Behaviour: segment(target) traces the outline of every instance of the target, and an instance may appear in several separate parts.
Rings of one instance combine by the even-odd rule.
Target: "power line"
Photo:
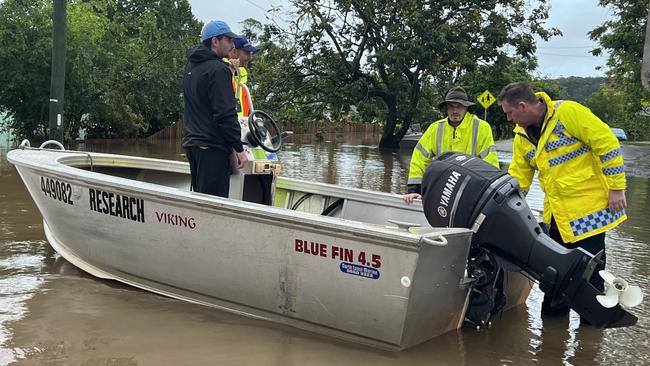
[[[265,12],[268,10],[250,0],[247,0],[245,1],[252,5]]]
[[[594,48],[594,46],[539,46],[538,49],[587,49]]]
[[[590,55],[592,56],[586,55],[573,55],[563,54],[545,53],[537,53],[537,55],[552,56],[566,57],[585,58],[592,58],[599,57],[601,56],[596,56]]]

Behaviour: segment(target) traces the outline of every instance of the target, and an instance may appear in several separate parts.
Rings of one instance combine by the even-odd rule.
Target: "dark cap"
[[[469,101],[467,94],[462,87],[452,87],[447,93],[444,100],[439,105],[439,109],[442,109],[446,103],[451,102],[459,103],[464,106],[468,107],[476,104]]]
[[[259,51],[259,48],[256,47],[252,45],[246,37],[242,36],[238,38],[233,39],[234,43],[236,49],[240,49],[249,52],[254,53]]]

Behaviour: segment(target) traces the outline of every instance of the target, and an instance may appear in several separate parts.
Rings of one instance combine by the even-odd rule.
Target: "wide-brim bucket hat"
[[[461,87],[452,87],[447,93],[444,100],[439,104],[439,109],[441,109],[449,102],[455,102],[467,107],[475,105],[476,104],[468,100],[468,96],[465,90]]]

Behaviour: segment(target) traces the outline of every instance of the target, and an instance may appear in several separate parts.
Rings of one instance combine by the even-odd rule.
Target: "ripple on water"
[[[581,325],[575,312],[563,319],[541,319],[540,312],[543,294],[536,285],[526,303],[528,310],[521,316],[511,312],[516,328],[512,335],[491,344],[485,341],[508,330],[507,324],[499,323],[488,332],[476,333],[470,331],[453,332],[415,350],[381,356],[378,363],[370,361],[380,352],[345,346],[324,347],[302,347],[316,343],[319,338],[300,332],[287,331],[289,342],[299,345],[300,353],[282,352],[290,357],[302,356],[314,362],[329,355],[340,361],[342,353],[348,362],[383,364],[437,364],[441,358],[457,360],[456,346],[461,359],[477,359],[473,364],[521,364],[607,365],[618,364],[650,364],[647,354],[650,317],[644,303],[631,311],[640,318],[638,325],[630,328],[599,330]],[[315,144],[287,144],[278,154],[282,163],[282,174],[300,179],[399,193],[404,192],[410,154],[385,154],[370,146],[352,143],[335,146],[328,142]],[[0,320],[0,365],[22,358],[31,358],[20,349],[10,348],[12,331],[9,325],[27,314],[26,302],[36,293],[43,290],[45,280],[52,269],[49,262],[52,258],[51,251],[45,242],[16,242],[4,243],[0,240]],[[647,295],[650,286],[646,275],[649,269],[648,252],[650,221],[648,193],[649,180],[629,177],[628,221],[607,235],[608,268],[633,283],[641,286]],[[247,321],[228,315],[215,315],[211,310],[204,310],[208,315],[196,323],[188,322],[189,314],[201,314],[203,310],[178,304],[178,321],[169,333],[176,345],[175,334],[184,333],[207,324],[205,332],[197,332],[191,347],[214,335],[215,324],[224,324],[220,317],[232,320],[234,332],[228,332],[225,339],[240,339],[232,333],[244,333],[241,342],[225,343],[231,351],[218,355],[226,359],[240,360],[250,351],[251,335]],[[10,204],[18,209],[7,210],[8,204],[0,208],[0,237],[27,236],[34,232],[42,233],[41,218],[16,178],[8,181],[25,197]],[[543,196],[535,179],[532,188],[526,199],[533,210],[542,211]],[[132,307],[138,319],[154,314],[162,302],[155,298],[153,302]],[[159,334],[161,320],[148,323],[150,334]],[[465,351],[462,341],[456,341],[455,334],[464,334],[464,338],[473,340]],[[110,319],[121,314],[105,307]],[[0,202],[12,199],[12,195],[3,192]],[[93,359],[86,364],[108,362],[98,359]],[[273,333],[271,344],[275,348],[277,335]],[[521,340],[525,347],[521,350],[515,344]],[[650,169],[639,169],[648,177]],[[164,349],[157,349],[154,353],[164,355]],[[173,316],[164,316],[165,321],[175,320]],[[499,152],[501,161],[509,155]],[[255,344],[263,344],[266,338],[262,337]],[[273,362],[266,353],[263,360]],[[447,364],[465,364],[461,362],[441,362]],[[138,150],[135,155],[149,155]],[[120,298],[109,292],[109,298]],[[94,305],[83,303],[84,309]],[[145,341],[135,346],[147,346]],[[31,352],[41,352],[37,346]],[[61,288],[61,292],[75,289]],[[212,324],[204,319],[215,319]],[[449,339],[452,343],[450,348],[446,343]],[[111,329],[105,329],[110,337]],[[362,353],[362,358],[353,358]],[[17,213],[21,216],[8,216]]]
[[[46,260],[45,249],[46,243],[42,241],[31,242],[22,241],[18,242],[8,242],[0,243],[2,247],[0,255],[0,364],[7,364],[23,357],[25,353],[19,349],[9,348],[9,342],[13,336],[8,325],[23,318],[29,312],[25,303],[35,295],[41,288],[45,280],[43,269]]]

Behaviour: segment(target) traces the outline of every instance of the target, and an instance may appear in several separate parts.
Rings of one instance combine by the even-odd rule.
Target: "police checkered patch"
[[[566,129],[562,123],[560,122],[562,121],[558,121],[553,131],[554,134],[560,135],[563,131],[567,130]]]
[[[526,153],[525,157],[528,161],[532,160],[535,155],[536,151],[536,149],[533,149]]]
[[[559,139],[551,142],[547,142],[545,146],[545,150],[547,151],[551,151],[563,146],[571,145],[572,144],[579,141],[578,138],[572,136],[568,137],[563,134],[558,134]]]
[[[604,175],[614,175],[624,173],[625,169],[624,170],[624,166],[617,166],[615,167],[603,168],[602,170]]]
[[[551,167],[559,165],[576,158],[584,154],[589,152],[591,149],[587,146],[583,146],[576,150],[566,154],[560,156],[549,160],[549,164]]]
[[[625,209],[617,212],[613,212],[608,208],[587,215],[583,217],[570,222],[570,225],[575,237],[599,229],[608,225],[619,219],[625,214]]]
[[[615,158],[621,155],[621,152],[619,148],[617,148],[601,156],[600,157],[601,162],[605,163],[606,162]]]

